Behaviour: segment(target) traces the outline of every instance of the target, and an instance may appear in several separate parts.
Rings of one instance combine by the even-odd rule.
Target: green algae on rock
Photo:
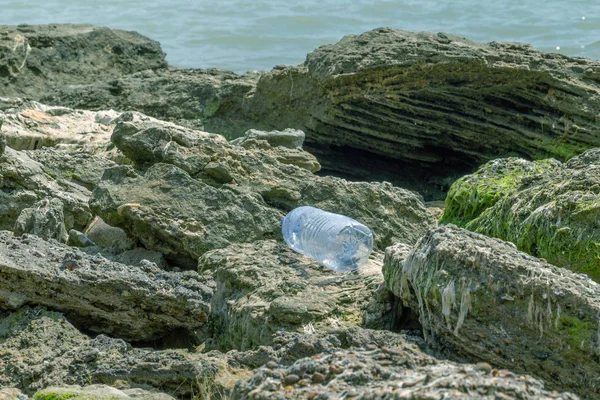
[[[592,384],[600,367],[600,286],[585,276],[552,265],[517,250],[511,243],[492,238],[447,224],[431,230],[407,257],[401,251],[397,262],[395,252],[390,249],[384,261],[394,281],[386,283],[407,307],[418,313],[428,343],[446,351],[452,357],[468,361],[485,361],[496,367],[506,368],[519,373],[526,373],[544,380],[551,388],[574,391],[589,398],[598,398],[600,388]]]
[[[520,250],[545,259],[555,265],[588,274],[592,279],[600,280],[600,223],[598,217],[600,213],[600,149],[591,149],[563,164],[548,160],[535,162],[519,161],[513,159],[499,160],[488,163],[473,175],[462,178],[451,188],[447,201],[447,208],[441,222],[458,222],[467,229],[513,242]],[[489,194],[497,184],[499,188],[493,197]],[[498,182],[510,182],[505,190]],[[496,165],[504,166],[501,168],[492,168]]]
[[[505,158],[490,161],[479,168],[475,173],[462,177],[453,183],[446,197],[444,214],[439,223],[453,223],[462,227],[472,220],[478,217],[483,211],[492,206],[503,197],[515,193],[520,186],[523,178],[529,176],[554,170],[562,164],[558,160],[551,159],[536,161],[529,161],[518,158]]]

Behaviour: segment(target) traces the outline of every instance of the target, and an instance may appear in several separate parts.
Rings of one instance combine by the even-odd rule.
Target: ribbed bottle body
[[[293,210],[282,220],[282,232],[287,244],[294,250],[312,258],[328,268],[338,272],[345,272],[357,269],[366,264],[373,247],[373,237],[371,231],[364,225],[349,217],[324,211],[310,206],[303,206]]]

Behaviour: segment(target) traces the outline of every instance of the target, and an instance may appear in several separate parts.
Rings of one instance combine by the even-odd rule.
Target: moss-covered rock
[[[593,279],[600,281],[600,149],[591,149],[563,164],[548,160],[536,162],[518,161],[513,159],[499,160],[487,164],[473,175],[461,179],[453,185],[446,202],[447,206],[442,222],[458,223],[468,229],[513,242],[521,250],[533,255],[544,258],[556,265],[587,274]],[[503,168],[491,168],[500,164]]]
[[[554,170],[562,164],[558,160],[550,159],[535,161],[529,161],[518,158],[504,158],[490,161],[479,168],[475,173],[462,177],[453,183],[446,198],[444,213],[439,223],[452,223],[463,227],[470,221],[478,217],[483,211],[492,206],[503,197],[512,194],[521,186],[522,178],[529,176]]]
[[[451,225],[431,229],[408,256],[390,249],[384,261],[394,280],[386,283],[401,300],[402,305],[418,313],[427,342],[455,358],[465,361],[485,361],[494,366],[532,375],[542,379],[553,389],[572,390],[589,398],[599,398],[600,388],[589,383],[596,379],[600,364],[600,325],[597,317],[600,313],[600,285],[581,274],[577,274],[518,251],[511,243],[492,238]]]

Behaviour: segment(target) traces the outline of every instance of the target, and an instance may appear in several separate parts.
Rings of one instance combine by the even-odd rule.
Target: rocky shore
[[[238,75],[227,71],[170,68],[158,43],[136,33],[84,25],[0,26],[0,399],[450,399],[592,399],[600,397],[600,135],[600,62],[540,52],[522,43],[478,43],[452,35],[408,32],[381,28],[315,49],[303,64]],[[353,273],[337,274],[286,247],[279,222],[288,211],[306,204],[349,216],[372,228],[376,247],[367,265]]]

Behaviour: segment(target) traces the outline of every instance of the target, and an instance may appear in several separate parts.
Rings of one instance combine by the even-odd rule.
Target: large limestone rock
[[[227,247],[230,243],[242,243],[281,236],[280,221],[286,213],[297,206],[310,205],[352,217],[370,227],[374,232],[376,247],[382,249],[397,241],[413,243],[435,222],[419,197],[413,193],[385,183],[355,183],[336,178],[315,176],[305,169],[278,161],[277,157],[261,150],[230,145],[221,136],[177,127],[129,122],[122,122],[115,128],[112,139],[119,149],[134,162],[141,172],[127,166],[109,169],[94,191],[90,204],[95,213],[111,225],[122,227],[131,235],[139,239],[146,248],[159,251],[171,258],[196,259],[208,250]],[[282,147],[276,147],[271,150],[276,153]]]
[[[77,325],[89,331],[110,334],[128,340],[148,340],[171,334],[177,330],[187,332],[193,341],[200,341],[209,311],[209,302],[215,287],[212,279],[192,271],[177,273],[164,271],[149,261],[140,266],[125,265],[110,261],[99,255],[90,255],[52,240],[46,241],[36,236],[26,235],[19,238],[13,237],[11,232],[0,232],[0,272],[3,278],[0,284],[0,308],[13,310],[27,304],[47,306],[64,313]]]
[[[449,34],[415,33],[381,27],[359,35],[348,35],[336,44],[322,46],[307,55],[304,65],[275,69],[262,75],[255,90],[249,93],[244,106],[249,128],[268,129],[298,128],[306,132],[306,148],[316,155],[325,170],[347,173],[366,179],[387,175],[401,181],[406,171],[419,176],[411,184],[431,192],[448,183],[441,178],[463,173],[494,158],[512,155],[533,159],[554,157],[563,160],[592,147],[600,146],[596,117],[600,111],[599,80],[600,62],[537,51],[525,44],[496,42],[482,44]],[[205,129],[212,130],[212,123],[222,124],[220,117],[229,118],[240,110],[228,111],[224,108],[205,120]]]
[[[381,272],[381,257],[376,256],[355,273],[339,274],[326,269],[307,257],[293,251],[284,244],[273,241],[259,241],[254,243],[232,245],[224,249],[210,251],[199,259],[199,269],[213,271],[217,285],[217,289],[211,303],[211,330],[217,346],[222,349],[234,348],[244,350],[263,345],[272,345],[278,331],[317,333],[322,335],[332,331],[338,331],[361,323],[366,306],[383,279]]]
[[[3,96],[22,97],[37,100],[52,94],[60,88],[108,81],[132,73],[149,69],[164,68],[168,65],[159,44],[137,33],[88,25],[60,24],[61,25],[24,25],[14,26],[0,25],[0,85]]]
[[[175,398],[165,393],[146,391],[142,389],[126,390],[121,390],[105,385],[99,384],[97,385],[90,385],[82,387],[78,385],[72,385],[60,387],[50,387],[43,390],[39,391],[34,394],[34,399],[39,400],[55,399],[58,398],[77,400],[111,400],[130,399],[134,398],[140,400],[175,400]]]
[[[588,398],[598,398],[599,387],[592,384],[600,367],[600,326],[597,317],[600,313],[600,286],[585,276],[549,264],[545,261],[518,251],[511,243],[488,237],[451,225],[433,228],[408,255],[390,248],[383,263],[388,286],[402,301],[403,305],[418,313],[426,339],[432,346],[438,346],[452,356],[463,360],[486,361],[493,366],[531,375],[544,380],[549,387],[565,390],[572,390]]]
[[[579,399],[576,395],[545,390],[543,382],[528,376],[519,376],[507,370],[493,369],[488,363],[460,364],[436,359],[424,353],[409,337],[388,332],[371,332],[357,330],[346,334],[347,346],[328,345],[327,341],[319,341],[321,351],[291,363],[270,362],[255,371],[251,379],[239,381],[233,390],[232,399],[331,399],[335,398],[380,399],[443,399],[447,398],[508,399],[530,398],[541,399]]]
[[[224,356],[214,357],[180,349],[158,351],[146,348],[136,348],[121,339],[114,339],[104,335],[99,335],[93,339],[79,332],[62,314],[40,308],[25,307],[18,312],[0,314],[0,386],[5,387],[17,387],[29,394],[39,391],[35,398],[43,399],[72,398],[73,396],[51,397],[51,393],[63,393],[79,394],[83,391],[91,397],[81,396],[87,400],[111,390],[118,399],[123,393],[131,398],[144,398],[137,388],[142,387],[166,392],[179,397],[189,396],[193,393],[209,396],[229,389],[232,385],[224,386],[225,378],[240,378],[248,374],[244,370],[229,367]],[[104,386],[100,393],[97,384],[116,386],[121,390]],[[92,388],[65,387],[69,385],[85,386],[95,384]],[[160,394],[154,393],[154,397],[144,397],[148,399],[161,399]]]
[[[553,264],[588,274],[592,279],[600,280],[600,224],[598,220],[600,209],[600,149],[592,149],[562,164],[552,160],[533,163],[515,159],[498,160],[484,166],[474,174],[463,178],[455,183],[448,194],[446,211],[442,221],[459,222],[468,229],[513,242],[522,251],[544,258]],[[508,182],[511,190],[496,189],[493,203],[485,199],[499,182]],[[467,210],[477,209],[476,214]]]

